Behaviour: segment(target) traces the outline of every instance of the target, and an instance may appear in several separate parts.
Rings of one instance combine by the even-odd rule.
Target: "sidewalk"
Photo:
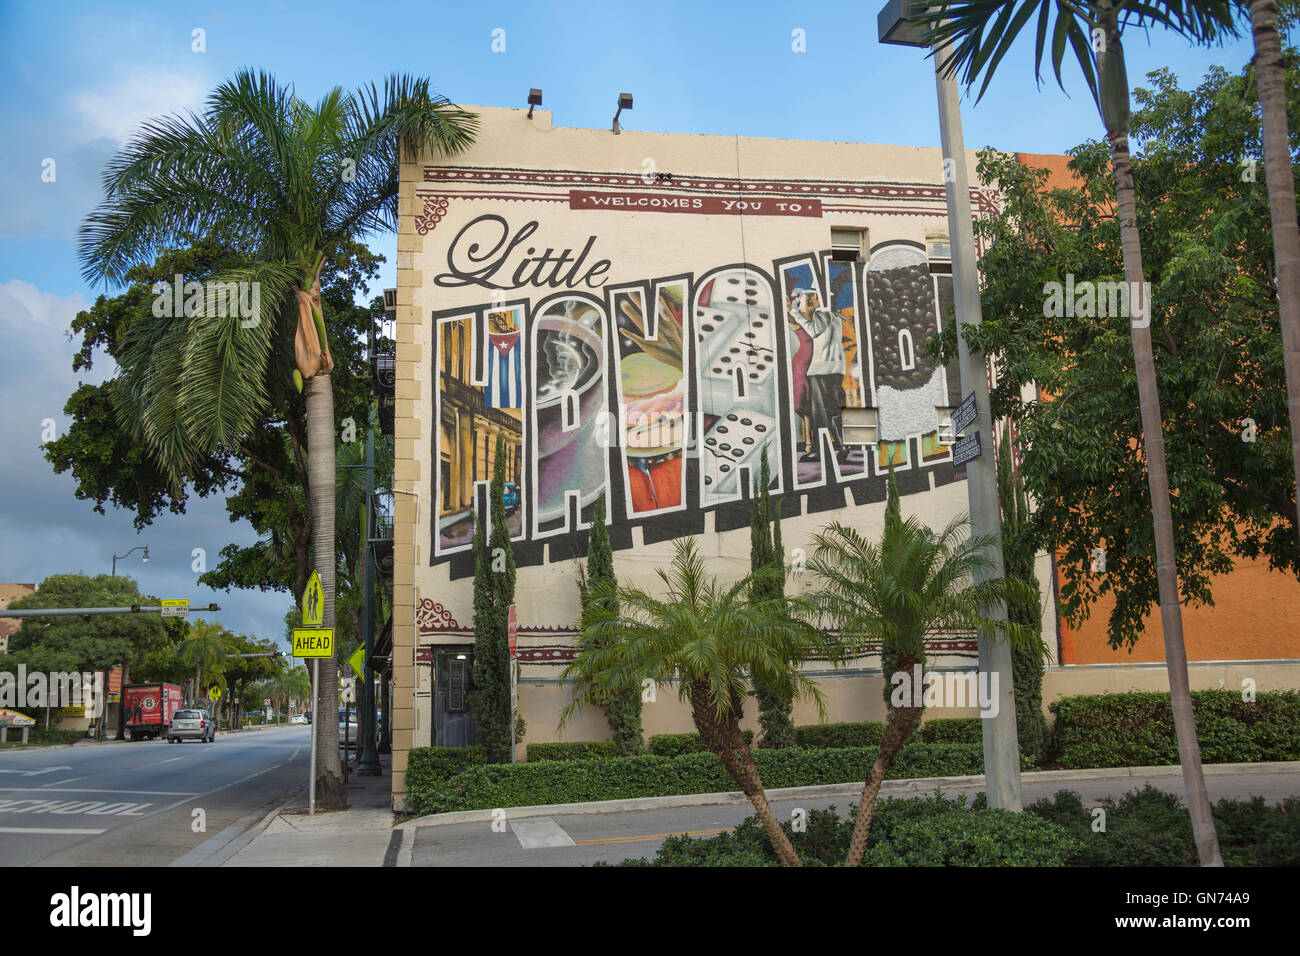
[[[306,791],[295,795],[285,808],[274,810],[241,838],[242,847],[221,866],[410,866],[418,830],[428,827],[453,827],[492,819],[492,811],[482,810],[430,815],[410,820],[394,828],[390,800],[389,757],[380,757],[384,773],[379,778],[350,775],[347,789],[350,806],[347,811],[306,815]],[[560,816],[614,814],[635,811],[748,804],[747,798],[739,791],[508,808],[508,820]],[[1182,774],[1178,766],[1025,772],[1021,782],[1070,789],[1070,784],[1086,781],[1125,781],[1135,778],[1177,778]],[[984,787],[984,775],[889,780],[882,785],[881,796],[931,794],[937,789],[949,790]],[[1220,778],[1235,775],[1286,775],[1300,773],[1300,761],[1204,765],[1205,775]],[[768,790],[771,801],[858,797],[863,784],[857,783]]]
[[[380,755],[382,776],[360,776],[351,771],[345,788],[349,803],[348,810],[307,815],[308,794],[305,789],[292,797],[285,805],[272,811],[240,839],[241,847],[220,865],[224,866],[297,867],[328,866],[383,866],[391,844],[399,846],[403,834],[394,832],[391,805],[390,756]]]

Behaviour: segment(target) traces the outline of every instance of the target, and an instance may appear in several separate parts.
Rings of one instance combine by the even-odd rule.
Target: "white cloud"
[[[168,70],[156,70],[151,72],[137,71],[73,94],[70,101],[77,125],[76,131],[83,140],[109,138],[124,144],[142,122],[153,117],[200,109],[209,89],[207,80],[198,75]]]

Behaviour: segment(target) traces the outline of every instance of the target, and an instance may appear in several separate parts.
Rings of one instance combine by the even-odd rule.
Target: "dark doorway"
[[[476,742],[476,726],[469,699],[471,683],[473,652],[471,646],[434,647],[433,746],[459,747],[470,746]]]

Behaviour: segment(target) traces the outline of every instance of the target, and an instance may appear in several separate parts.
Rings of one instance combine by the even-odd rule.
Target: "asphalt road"
[[[213,743],[149,741],[0,751],[0,866],[119,866],[198,865],[220,861],[222,850],[290,794],[306,786],[309,769],[310,727],[297,726],[219,735]]]
[[[493,826],[486,814],[482,822],[416,828],[411,855],[411,866],[584,866],[599,861],[618,862],[631,857],[652,858],[666,836],[684,833],[705,837],[733,827],[754,813],[750,804],[738,805],[711,806],[507,819]],[[1300,792],[1300,771],[1267,771],[1262,772],[1207,775],[1207,786],[1212,802],[1261,795],[1272,804]],[[1078,793],[1085,802],[1116,798],[1149,782],[1162,790],[1182,795],[1182,779],[1175,767],[1172,773],[1153,777],[1024,784],[1023,797],[1026,805],[1065,789]],[[857,795],[814,800],[771,802],[778,819],[788,820],[796,806],[806,809],[822,809],[834,804],[843,815]],[[983,787],[976,786],[944,787],[946,797],[966,793],[971,800]],[[925,793],[894,794],[894,796],[933,796]]]

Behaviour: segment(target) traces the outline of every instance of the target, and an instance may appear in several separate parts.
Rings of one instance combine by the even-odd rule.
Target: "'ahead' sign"
[[[293,630],[292,647],[292,656],[296,658],[332,658],[334,654],[334,628],[297,628]]]

